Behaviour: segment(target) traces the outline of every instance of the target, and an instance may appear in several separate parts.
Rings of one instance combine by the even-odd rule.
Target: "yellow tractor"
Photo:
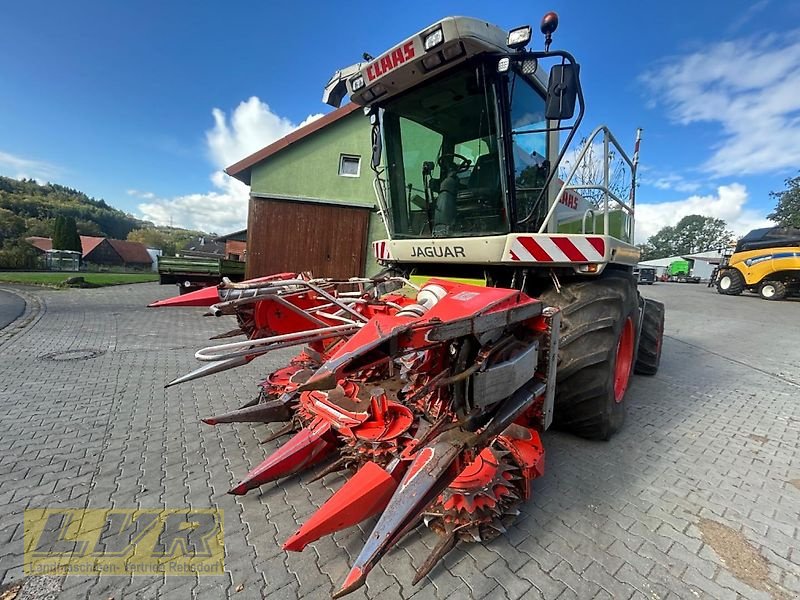
[[[789,295],[800,295],[800,228],[773,227],[753,230],[739,240],[733,253],[725,264],[720,267],[716,278],[717,290],[722,295],[739,295],[745,289],[758,293],[765,300],[780,300]]]

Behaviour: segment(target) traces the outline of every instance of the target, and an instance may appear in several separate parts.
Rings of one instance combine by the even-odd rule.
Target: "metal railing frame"
[[[537,233],[547,233],[557,209],[559,203],[567,190],[600,190],[603,194],[603,235],[609,235],[609,199],[615,201],[624,211],[628,216],[625,232],[627,239],[621,240],[632,244],[635,221],[635,196],[636,174],[636,161],[630,158],[607,126],[601,125],[596,128],[587,139],[576,159],[573,166],[550,207]],[[596,137],[603,132],[603,183],[591,185],[570,185],[580,166]],[[630,204],[626,203],[610,189],[610,147],[612,145],[628,165],[631,170],[631,185]],[[586,212],[582,221],[582,233],[586,234]],[[595,218],[593,209],[592,214],[593,231]]]

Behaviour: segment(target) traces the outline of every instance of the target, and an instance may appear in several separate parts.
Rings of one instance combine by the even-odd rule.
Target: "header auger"
[[[563,182],[556,175],[584,113],[578,65],[569,53],[549,48],[559,19],[550,12],[542,22],[546,51],[529,52],[530,26],[506,32],[482,21],[460,17],[445,18],[377,57],[337,72],[326,87],[325,100],[337,106],[345,96],[364,106],[372,127],[375,192],[389,238],[373,244],[376,259],[387,267],[381,277],[339,281],[291,272],[202,290],[154,305],[209,306],[210,314],[235,316],[239,327],[215,338],[245,336],[245,341],[226,341],[195,353],[206,365],[168,384],[174,385],[243,365],[279,348],[300,347],[289,364],[264,378],[257,398],[232,412],[203,419],[210,425],[241,422],[283,423],[269,439],[291,436],[229,491],[241,495],[265,483],[312,470],[316,479],[337,472],[350,477],[283,545],[296,552],[323,536],[378,516],[376,525],[335,598],[359,588],[381,557],[407,533],[422,523],[440,535],[440,541],[419,566],[413,583],[422,579],[457,542],[487,542],[509,527],[545,466],[541,435],[552,423],[590,439],[608,439],[622,425],[630,373],[655,374],[659,365],[664,318],[663,305],[640,298],[631,272],[640,257],[633,243],[637,149],[630,160],[606,126],[595,129]],[[603,182],[572,184],[578,165],[596,139],[603,144]],[[623,200],[609,182],[611,149],[630,173],[630,191]],[[569,131],[563,147],[558,142],[561,131]],[[556,60],[548,75],[541,64]]]

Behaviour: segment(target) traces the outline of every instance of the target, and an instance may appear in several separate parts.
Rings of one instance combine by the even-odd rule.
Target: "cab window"
[[[517,218],[522,219],[532,212],[535,216],[529,224],[529,228],[537,229],[547,210],[547,199],[545,194],[539,199],[549,171],[549,163],[547,159],[547,122],[545,118],[545,100],[543,95],[526,76],[516,71],[512,71],[508,79],[509,94],[511,101],[510,117],[511,121],[512,155],[515,182]]]

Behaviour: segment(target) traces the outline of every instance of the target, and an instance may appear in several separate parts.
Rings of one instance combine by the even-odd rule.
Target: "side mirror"
[[[579,65],[571,63],[564,63],[552,67],[549,78],[545,117],[549,120],[566,120],[573,117],[578,93],[580,87],[579,76]]]

